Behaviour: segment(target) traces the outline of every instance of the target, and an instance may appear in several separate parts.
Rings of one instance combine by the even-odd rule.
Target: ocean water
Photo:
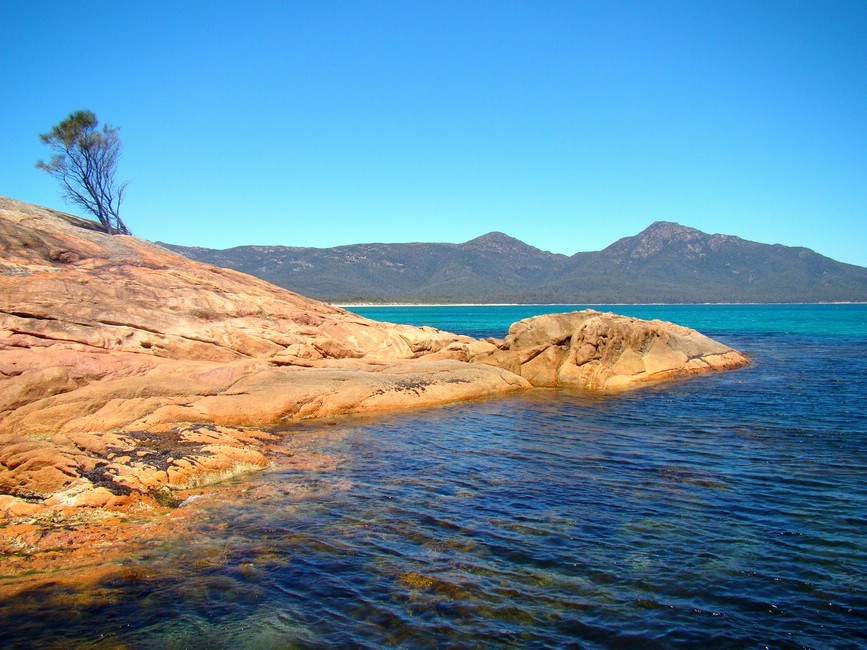
[[[89,588],[77,607],[68,607],[77,594],[45,587],[0,605],[0,643],[7,647],[493,648],[867,648],[867,305],[702,306],[616,306],[612,311],[690,325],[753,356],[752,367],[612,396],[550,389],[387,416],[304,424],[285,430],[282,461],[242,482],[244,497],[208,502],[194,534],[183,542],[152,542],[128,562],[136,579],[115,579]],[[524,316],[570,308],[538,307],[358,308],[357,312],[384,320],[430,325],[479,337],[504,335],[509,324]]]

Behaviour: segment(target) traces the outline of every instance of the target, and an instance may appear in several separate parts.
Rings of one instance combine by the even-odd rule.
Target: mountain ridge
[[[372,243],[323,248],[280,246],[239,246],[221,250],[156,243],[199,261],[242,271],[304,295],[331,302],[538,303],[565,303],[586,304],[662,302],[681,303],[727,302],[783,303],[788,302],[867,302],[867,268],[839,262],[806,248],[760,243],[725,234],[710,234],[670,221],[656,221],[636,235],[620,238],[600,251],[578,252],[570,256],[545,251],[496,230],[462,243]]]

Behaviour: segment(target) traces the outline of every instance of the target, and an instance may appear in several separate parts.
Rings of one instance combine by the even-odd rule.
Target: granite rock
[[[648,321],[589,310],[543,315],[518,321],[512,325],[505,339],[482,350],[467,345],[467,360],[500,367],[520,375],[535,386],[579,388],[593,390],[619,390],[633,388],[651,383],[714,371],[732,370],[750,364],[747,356],[692,329],[659,320]]]
[[[109,236],[88,220],[0,197],[0,516],[6,519],[85,508],[107,511],[172,505],[175,492],[199,487],[268,465],[275,427],[304,419],[390,411],[509,393],[535,386],[567,386],[599,390],[621,389],[702,372],[731,369],[749,363],[745,356],[692,330],[657,321],[644,321],[590,311],[542,316],[514,323],[505,339],[480,341],[431,328],[381,323],[299,295],[238,272],[202,264],[131,236]]]

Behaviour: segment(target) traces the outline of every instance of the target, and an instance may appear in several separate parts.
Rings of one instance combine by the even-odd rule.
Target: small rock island
[[[695,331],[669,323],[585,311],[535,317],[514,324],[504,339],[478,340],[430,328],[377,322],[274,286],[241,273],[196,262],[132,236],[109,236],[85,219],[0,197],[0,529],[0,553],[38,551],[38,543],[23,541],[21,525],[86,512],[125,512],[165,506],[176,492],[200,487],[269,464],[267,449],[274,427],[303,419],[407,409],[508,393],[538,386],[564,386],[603,391],[629,389],[652,382],[748,365],[748,357]]]

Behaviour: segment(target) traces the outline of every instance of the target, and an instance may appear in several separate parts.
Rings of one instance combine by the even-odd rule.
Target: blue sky
[[[461,242],[497,229],[545,250],[569,254],[600,249],[661,219],[763,242],[807,246],[841,261],[867,266],[867,1],[517,2],[97,2],[0,1],[0,195],[66,210],[55,182],[33,164],[49,154],[37,137],[77,108],[94,110],[102,122],[118,126],[125,147],[118,174],[131,181],[121,215],[135,234],[151,240],[221,248],[247,243],[322,247],[364,242]]]

